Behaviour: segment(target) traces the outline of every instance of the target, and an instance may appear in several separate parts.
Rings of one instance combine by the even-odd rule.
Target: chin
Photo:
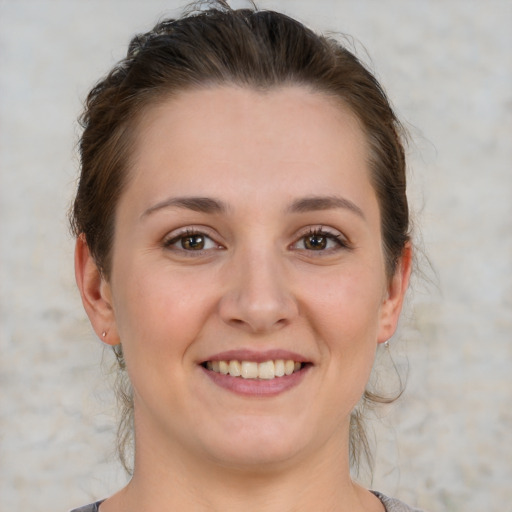
[[[289,420],[273,421],[252,418],[251,421],[239,421],[236,427],[232,426],[224,431],[229,436],[224,436],[215,443],[211,437],[208,449],[213,458],[224,466],[232,466],[242,469],[252,470],[259,469],[267,471],[273,466],[279,467],[300,456],[301,452],[307,451],[308,445],[312,444],[313,438],[308,442],[304,433],[297,430],[298,422],[291,423]]]

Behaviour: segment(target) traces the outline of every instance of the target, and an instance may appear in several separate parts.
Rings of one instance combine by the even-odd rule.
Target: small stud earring
[[[106,331],[103,331],[102,333],[102,337],[105,338],[106,336]]]
[[[386,340],[384,343],[384,347],[387,349],[391,348],[390,347],[389,340]]]

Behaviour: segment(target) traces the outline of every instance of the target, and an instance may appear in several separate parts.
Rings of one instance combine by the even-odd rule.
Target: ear
[[[404,247],[394,274],[388,283],[387,291],[381,309],[381,315],[377,343],[385,343],[394,334],[396,330],[404,299],[409,283],[412,266],[412,246],[409,241]]]
[[[75,277],[81,296],[83,305],[95,332],[102,341],[110,345],[115,345],[119,343],[119,338],[116,327],[114,311],[112,305],[112,297],[110,285],[99,270],[91,254],[86,241],[85,237],[82,233],[76,240],[75,253]]]

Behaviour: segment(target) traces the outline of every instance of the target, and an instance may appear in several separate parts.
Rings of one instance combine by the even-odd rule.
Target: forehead
[[[138,184],[134,187],[141,194],[155,195],[170,193],[171,182],[174,194],[189,194],[194,187],[194,195],[201,194],[207,195],[237,189],[239,197],[246,193],[253,196],[262,188],[280,187],[292,194],[316,193],[324,195],[333,192],[332,187],[355,188],[359,185],[368,185],[367,149],[365,137],[355,116],[339,101],[324,94],[299,87],[284,87],[263,91],[225,86],[184,92],[155,104],[145,111],[139,122],[131,167],[132,180]]]
[[[249,87],[226,86],[186,90],[168,97],[164,96],[147,107],[138,120],[138,148],[163,128],[174,133],[175,140],[196,138],[208,131],[208,138],[202,140],[203,145],[210,143],[217,146],[218,139],[232,127],[232,138],[222,140],[221,147],[237,144],[249,134],[254,135],[259,132],[260,136],[283,142],[302,136],[317,142],[321,139],[335,139],[351,137],[353,142],[358,138],[364,144],[363,132],[356,116],[342,100],[333,96],[301,86],[283,86],[261,90],[256,90]],[[222,126],[222,133],[217,129]]]

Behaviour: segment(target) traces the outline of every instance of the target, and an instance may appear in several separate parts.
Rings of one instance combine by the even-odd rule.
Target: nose
[[[247,252],[231,264],[227,278],[227,286],[219,302],[219,312],[223,321],[228,324],[254,334],[260,334],[275,331],[288,325],[298,313],[298,306],[291,289],[291,283],[278,256],[272,255],[271,251]]]

